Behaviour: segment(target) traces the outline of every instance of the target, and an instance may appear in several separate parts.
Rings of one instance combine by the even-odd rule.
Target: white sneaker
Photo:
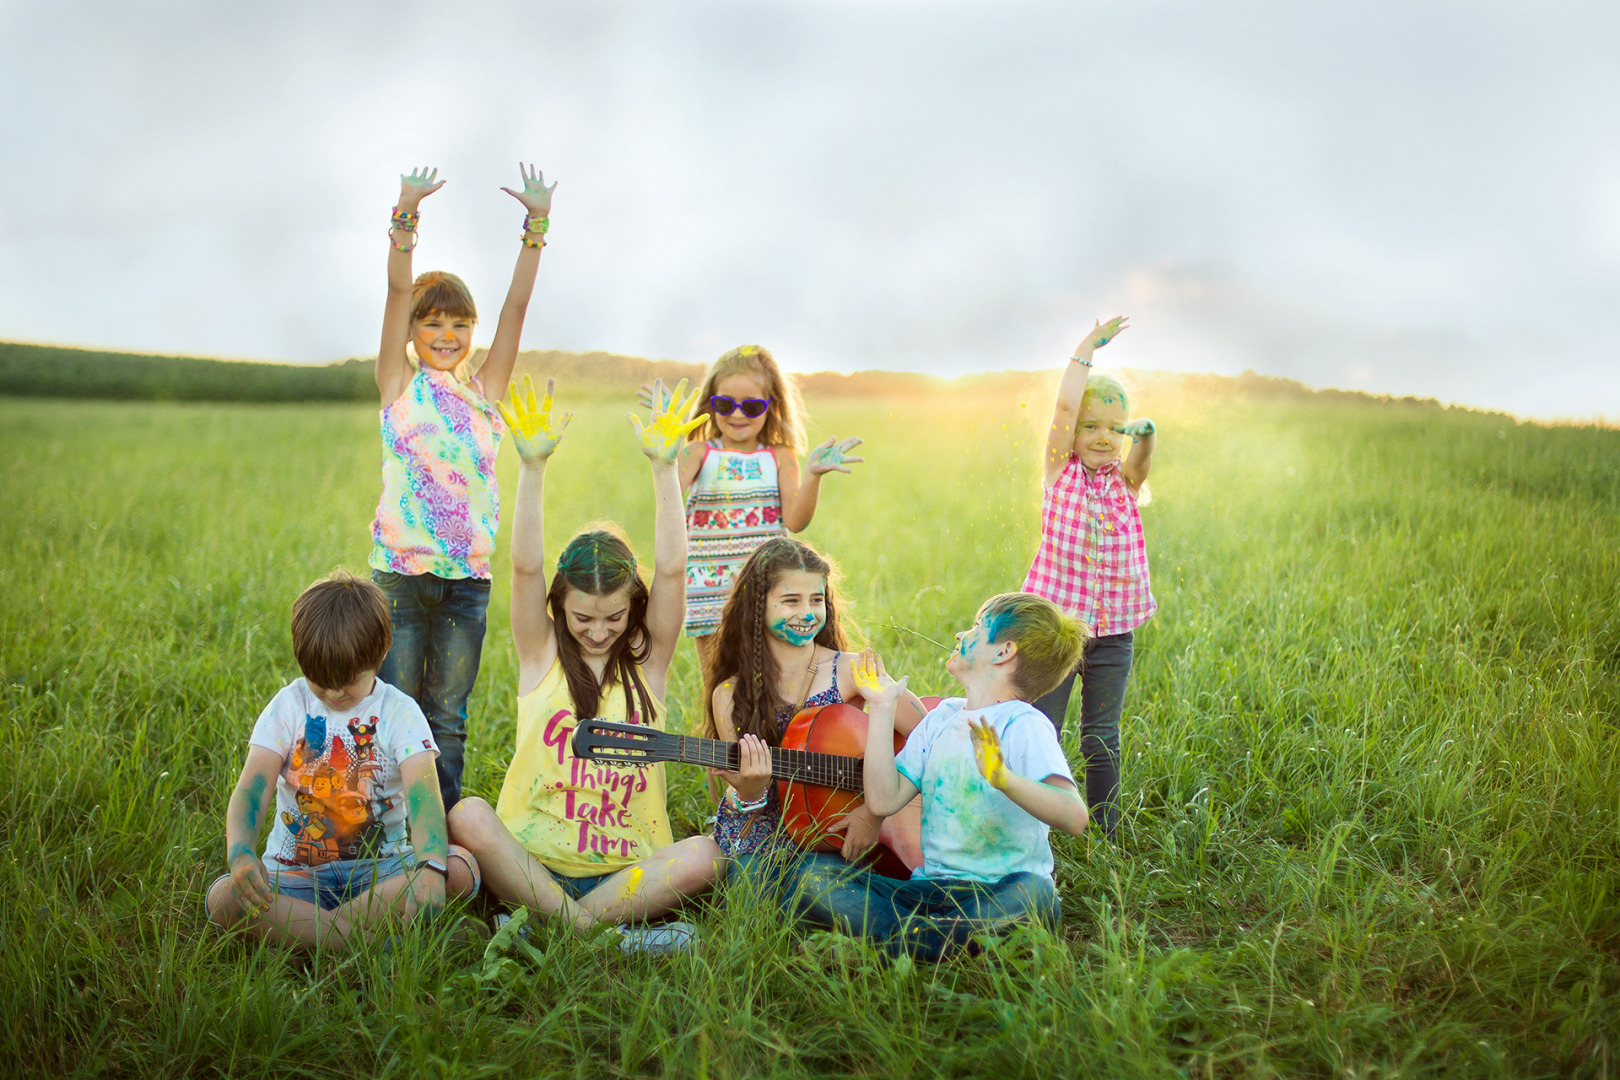
[[[621,935],[620,950],[627,953],[641,952],[657,955],[677,954],[691,951],[697,943],[696,928],[682,920],[654,925],[622,925],[618,928]]]

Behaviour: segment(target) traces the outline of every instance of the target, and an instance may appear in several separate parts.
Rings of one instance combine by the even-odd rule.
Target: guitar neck
[[[802,750],[769,748],[772,778],[855,792],[863,791],[863,764],[860,758]],[[673,736],[674,744],[669,748],[672,759],[684,763],[732,771],[739,769],[739,744],[693,736]]]

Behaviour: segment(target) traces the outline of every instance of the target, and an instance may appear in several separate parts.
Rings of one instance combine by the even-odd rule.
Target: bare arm
[[[495,335],[484,363],[479,370],[479,377],[486,400],[497,401],[505,396],[516,360],[527,310],[532,294],[544,241],[542,233],[535,231],[543,221],[549,229],[549,214],[555,182],[547,188],[540,171],[520,164],[523,180],[523,192],[501,188],[524,205],[526,212],[525,227],[510,287],[501,310]]]
[[[783,509],[783,521],[785,528],[794,533],[803,531],[812,521],[818,505],[821,478],[831,471],[851,472],[847,465],[865,461],[862,457],[849,456],[848,452],[861,443],[862,439],[853,437],[842,440],[830,439],[812,449],[808,457],[806,473],[802,480],[798,458],[789,447],[775,447],[772,452],[777,461],[778,479]]]
[[[707,456],[709,448],[704,441],[689,442],[682,448],[679,463],[680,488],[683,500],[688,496]]]
[[[412,847],[419,862],[432,860],[444,865],[449,854],[446,818],[432,753],[421,752],[412,755],[400,763],[400,774]],[[420,881],[420,902],[430,909],[442,908],[445,898],[446,876],[430,870]]]
[[[283,760],[272,749],[250,745],[247,757],[227,806],[226,820],[227,863],[231,876],[231,890],[242,907],[252,915],[270,906],[274,899],[265,868],[256,851],[258,835],[268,809],[274,805],[274,784]]]
[[[728,680],[716,687],[711,697],[717,735],[721,740],[739,743],[739,769],[734,772],[710,768],[710,775],[726,782],[742,802],[754,802],[765,794],[771,782],[769,747],[755,735],[748,735],[738,738],[732,714],[733,702],[733,682]]]
[[[1138,491],[1148,478],[1157,429],[1151,420],[1144,418],[1129,423],[1118,429],[1119,433],[1131,436],[1132,445],[1121,470],[1123,477],[1133,492]]]
[[[386,408],[403,393],[414,372],[405,352],[410,333],[413,282],[412,253],[417,237],[414,221],[408,230],[396,224],[390,230],[390,248],[387,265],[388,288],[381,339],[375,371],[382,407]],[[422,200],[444,185],[445,181],[436,181],[436,170],[424,168],[401,177],[401,191],[396,208],[396,222],[404,220],[403,215],[417,215]]]
[[[866,806],[878,817],[886,817],[897,812],[918,794],[918,788],[896,769],[893,747],[895,704],[905,691],[907,679],[892,680],[870,653],[863,653],[857,668],[856,682],[867,702],[869,714],[863,770],[863,785]]]
[[[655,495],[655,552],[654,573],[648,603],[649,657],[643,668],[652,691],[661,697],[668,668],[679,640],[684,618],[684,597],[687,550],[686,525],[676,461],[691,430],[707,421],[703,417],[684,421],[693,401],[685,397],[686,379],[679,382],[670,398],[664,398],[662,381],[655,381],[650,423],[643,425],[637,413],[628,414],[653,470]]]
[[[554,425],[551,416],[555,380],[548,380],[546,396],[537,403],[530,378],[525,375],[522,386],[513,392],[511,409],[502,401],[499,406],[520,459],[519,482],[513,511],[512,552],[513,574],[510,622],[519,660],[519,695],[525,695],[537,686],[556,658],[555,628],[547,608],[543,524],[543,494],[545,467],[573,416],[569,411]]]
[[[993,726],[982,720],[968,720],[979,771],[991,785],[999,790],[1025,811],[1044,823],[1065,833],[1076,835],[1085,829],[1088,822],[1088,810],[1072,782],[1056,773],[1039,782],[1006,769],[999,739]]]
[[[1094,351],[1106,344],[1127,326],[1125,316],[1118,316],[1105,323],[1098,322],[1091,333],[1078,345],[1061,379],[1046,449],[1043,473],[1043,487],[1049,487],[1063,471],[1073,451],[1076,426],[1080,412]]]

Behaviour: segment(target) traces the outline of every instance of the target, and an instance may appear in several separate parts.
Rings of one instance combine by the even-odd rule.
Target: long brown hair
[[[723,611],[712,656],[704,671],[704,737],[715,738],[718,733],[713,707],[713,691],[725,680],[733,678],[732,721],[737,734],[755,734],[772,747],[781,744],[776,710],[794,703],[782,699],[776,690],[780,672],[767,643],[766,611],[769,592],[784,573],[799,570],[821,575],[825,581],[826,620],[814,640],[816,644],[843,652],[848,648],[833,590],[834,569],[830,562],[808,545],[786,536],[771,538],[758,547],[739,572]]]
[[[562,551],[546,597],[555,628],[558,652],[577,718],[596,718],[603,691],[616,683],[624,688],[626,719],[633,719],[639,711],[642,724],[656,721],[656,708],[639,672],[650,651],[650,635],[645,622],[649,591],[639,574],[633,553],[624,538],[604,527],[576,535]],[[603,680],[599,682],[581,652],[568,623],[564,600],[570,590],[594,596],[604,596],[629,587],[629,609],[625,628],[609,655]]]

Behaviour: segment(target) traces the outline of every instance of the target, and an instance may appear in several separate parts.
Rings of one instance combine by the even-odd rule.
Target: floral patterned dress
[[[746,813],[735,810],[728,800],[722,800],[717,814],[714,833],[716,842],[727,856],[742,854],[773,854],[779,851],[797,853],[798,847],[788,834],[781,830],[782,803],[774,780],[767,790],[767,804],[762,810]],[[841,653],[835,652],[832,663],[833,681],[827,689],[806,699],[804,708],[844,702],[837,681],[838,663]],[[789,704],[778,710],[776,717],[779,738],[796,714],[795,708]]]
[[[780,488],[775,456],[770,446],[744,452],[723,449],[719,440],[709,440],[704,460],[688,494],[686,508],[689,553],[687,562],[685,634],[695,636],[711,635],[719,626],[721,614],[737,574],[750,555],[769,538],[784,534]]]

